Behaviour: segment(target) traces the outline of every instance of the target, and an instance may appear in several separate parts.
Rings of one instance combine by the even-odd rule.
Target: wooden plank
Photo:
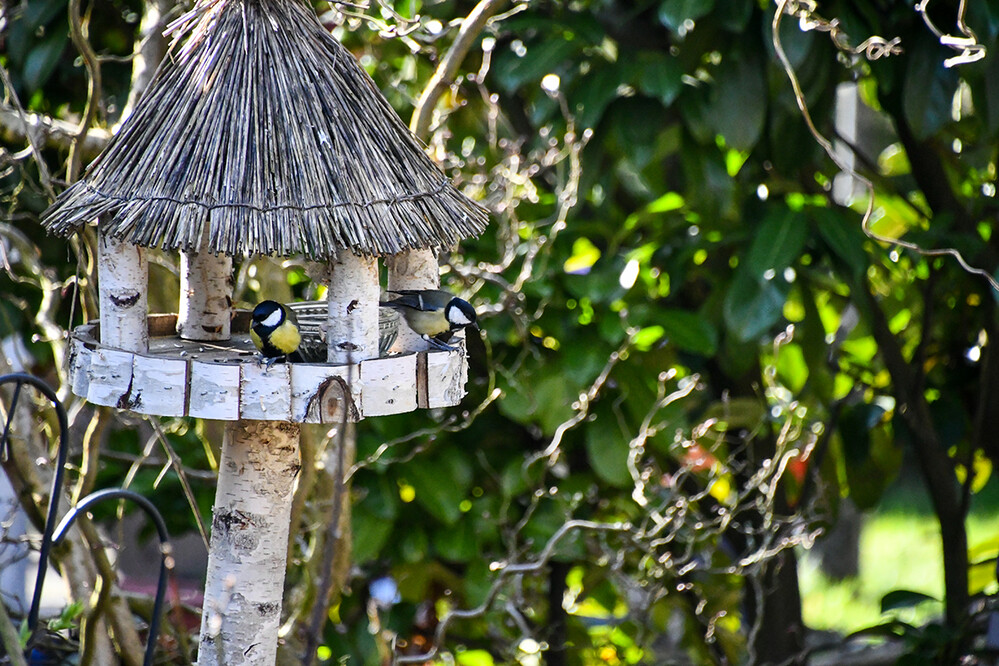
[[[460,403],[466,393],[465,388],[467,380],[467,358],[463,350],[450,352],[442,351],[432,351],[427,353],[427,408],[437,408],[454,406]]]
[[[72,391],[74,394],[83,398],[87,398],[90,380],[90,367],[91,363],[90,359],[91,351],[80,339],[71,339],[69,369],[69,379]]]
[[[225,420],[238,420],[240,412],[240,366],[235,364],[226,364],[197,361],[191,361],[188,415],[198,418]]]
[[[186,412],[186,399],[188,379],[188,362],[183,360],[168,359],[136,354],[133,361],[133,386],[137,396],[132,410],[139,413],[167,416],[183,416]]]
[[[240,418],[250,420],[291,421],[291,395],[290,366],[286,363],[277,363],[269,367],[264,364],[250,363],[240,363]]]
[[[136,396],[133,391],[133,377],[132,372],[134,354],[120,350],[98,347],[90,355],[90,366],[87,399],[90,403],[124,409],[132,409]]]
[[[360,406],[361,394],[358,366],[335,366],[315,364],[291,364],[291,421],[296,422],[336,424],[344,422],[345,414],[348,421],[356,421],[360,419]]]
[[[417,409],[416,366],[416,354],[409,354],[400,356],[365,360],[360,363],[360,373],[362,397],[361,402],[361,415],[365,417],[403,413]]]
[[[428,360],[426,352],[417,353],[417,404],[419,409],[426,409],[429,407],[428,396]]]

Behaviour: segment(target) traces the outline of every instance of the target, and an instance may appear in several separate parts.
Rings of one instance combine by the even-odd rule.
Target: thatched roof
[[[100,218],[101,227],[113,236],[142,246],[196,250],[205,224],[210,224],[210,251],[231,255],[300,253],[319,259],[334,257],[342,249],[368,255],[392,254],[407,249],[447,246],[484,230],[488,213],[458,191],[431,160],[352,55],[324,29],[311,9],[294,0],[204,0],[177,24],[189,35],[183,47],[169,53],[138,107],[79,182],[67,189],[42,217],[48,230],[64,235]]]

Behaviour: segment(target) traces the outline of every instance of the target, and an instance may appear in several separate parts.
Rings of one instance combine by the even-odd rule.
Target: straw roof
[[[311,9],[294,0],[202,0],[174,29],[189,36],[183,46],[169,54],[137,108],[81,180],[65,191],[42,217],[50,232],[66,235],[99,218],[102,231],[141,246],[196,251],[205,224],[209,225],[209,251],[230,255],[301,253],[316,259],[333,258],[343,248],[362,255],[393,254],[403,250],[447,246],[485,229],[487,211],[461,194],[431,160],[352,55],[324,29]]]

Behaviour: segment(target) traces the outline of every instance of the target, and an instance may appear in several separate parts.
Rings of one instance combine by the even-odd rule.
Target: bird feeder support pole
[[[295,482],[301,465],[299,446],[300,427],[295,423],[242,420],[226,423],[213,517],[198,659],[198,666],[273,666],[276,657],[287,556],[289,525]]]
[[[145,352],[148,348],[147,303],[148,279],[148,263],[144,248],[112,238],[99,229],[97,258],[98,270],[101,345],[136,352]]]

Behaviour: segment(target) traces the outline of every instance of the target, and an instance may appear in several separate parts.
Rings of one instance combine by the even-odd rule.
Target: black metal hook
[[[59,502],[62,495],[66,461],[68,456],[68,419],[65,408],[59,400],[55,391],[40,379],[25,373],[15,373],[0,376],[0,385],[15,383],[10,407],[0,440],[0,461],[6,461],[9,448],[8,441],[12,420],[24,384],[30,384],[52,402],[59,424],[59,441],[48,509],[39,552],[39,564],[27,622],[32,640],[36,631],[40,609],[41,596],[46,575],[51,548],[62,540],[77,517],[95,504],[108,499],[130,499],[140,506],[154,523],[160,540],[161,563],[143,663],[147,666],[152,664],[158,635],[161,612],[166,593],[168,561],[170,554],[169,535],[163,518],[151,501],[136,492],[123,489],[106,489],[94,492],[82,499],[75,507],[71,508],[57,525],[56,520]]]
[[[47,565],[52,543],[52,535],[55,528],[59,502],[62,494],[65,466],[68,454],[68,420],[66,412],[55,391],[43,381],[26,373],[15,373],[0,376],[0,385],[15,383],[15,388],[0,444],[0,460],[6,460],[9,445],[8,441],[11,423],[24,383],[34,387],[52,403],[58,419],[60,431],[56,462],[51,486],[48,510],[39,553],[39,564],[28,619],[28,625],[33,636],[37,625],[42,591],[47,571]]]
[[[153,522],[157,530],[160,543],[161,560],[156,593],[149,625],[146,650],[143,662],[145,666],[151,666],[155,652],[156,640],[158,636],[160,617],[166,590],[168,562],[171,550],[167,528],[161,515],[149,499],[131,490],[113,488],[96,491],[88,495],[68,511],[53,533],[53,545],[58,545],[78,516],[87,511],[93,505],[109,499],[128,499],[133,501],[142,509]]]

